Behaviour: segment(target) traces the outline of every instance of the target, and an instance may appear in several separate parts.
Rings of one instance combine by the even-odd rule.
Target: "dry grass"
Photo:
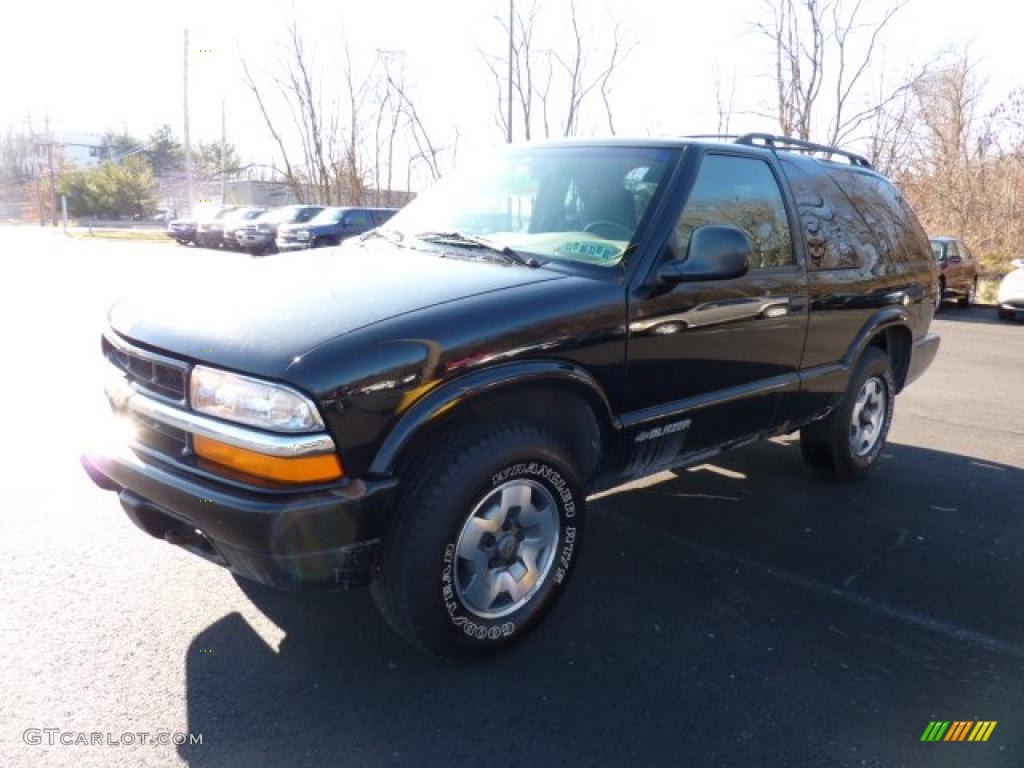
[[[112,240],[146,242],[175,243],[161,230],[111,230],[95,229],[90,232],[88,229],[68,230],[67,235],[75,239],[88,240]]]

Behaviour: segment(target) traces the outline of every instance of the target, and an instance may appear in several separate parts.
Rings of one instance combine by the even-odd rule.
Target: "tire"
[[[896,388],[888,354],[871,346],[863,354],[838,405],[826,419],[804,427],[801,431],[801,452],[807,464],[835,480],[851,480],[863,477],[876,462],[883,449],[892,421]]]
[[[977,287],[977,280],[973,280],[965,293],[958,301],[959,307],[968,308],[972,306],[976,303]]]
[[[425,652],[446,659],[468,658],[503,648],[525,636],[564,591],[577,561],[586,497],[570,452],[545,430],[530,424],[458,425],[442,437],[442,443],[407,473],[408,482],[400,496],[395,520],[376,565],[371,590],[375,603],[389,625],[400,635]]]

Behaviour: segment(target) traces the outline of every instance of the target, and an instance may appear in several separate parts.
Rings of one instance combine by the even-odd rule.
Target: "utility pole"
[[[56,181],[53,160],[53,141],[51,139],[47,146],[50,186],[51,214],[51,225],[56,228],[58,222]]]
[[[188,71],[189,61],[189,35],[187,27],[184,32],[184,150],[186,181],[186,201],[187,215],[191,215],[193,200],[193,182],[190,137],[188,87],[189,83]]]
[[[507,124],[507,142],[512,143],[513,139],[512,120],[513,98],[513,65],[514,43],[514,0],[509,0],[509,36],[508,59],[508,101]]]
[[[225,102],[222,98],[222,112],[221,116],[222,128],[220,155],[221,196],[221,204],[223,207],[226,203],[226,131],[225,108]]]
[[[45,121],[47,161],[49,177],[50,195],[51,225],[56,228],[58,219],[57,210],[57,197],[55,173],[53,159],[53,150],[54,142],[53,135],[50,129],[50,122],[47,114]]]

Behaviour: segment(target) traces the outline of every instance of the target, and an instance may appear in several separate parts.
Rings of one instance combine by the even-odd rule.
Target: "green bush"
[[[142,157],[131,157],[118,164],[107,162],[96,168],[69,170],[62,175],[59,186],[60,193],[67,196],[69,213],[75,217],[92,216],[117,217],[133,216],[144,217],[154,210],[157,193],[157,183],[149,163]]]

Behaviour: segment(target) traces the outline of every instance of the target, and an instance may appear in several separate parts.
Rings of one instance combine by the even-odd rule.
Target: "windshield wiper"
[[[542,265],[542,261],[531,255],[525,255],[507,246],[501,247],[484,238],[470,235],[456,231],[418,232],[416,238],[430,243],[441,244],[451,244],[464,247],[482,249],[502,257],[508,262],[523,266],[534,268]]]
[[[398,230],[383,228],[374,228],[359,236],[359,241],[364,242],[369,239],[374,238],[381,238],[394,243],[401,243],[404,239],[404,234]]]

